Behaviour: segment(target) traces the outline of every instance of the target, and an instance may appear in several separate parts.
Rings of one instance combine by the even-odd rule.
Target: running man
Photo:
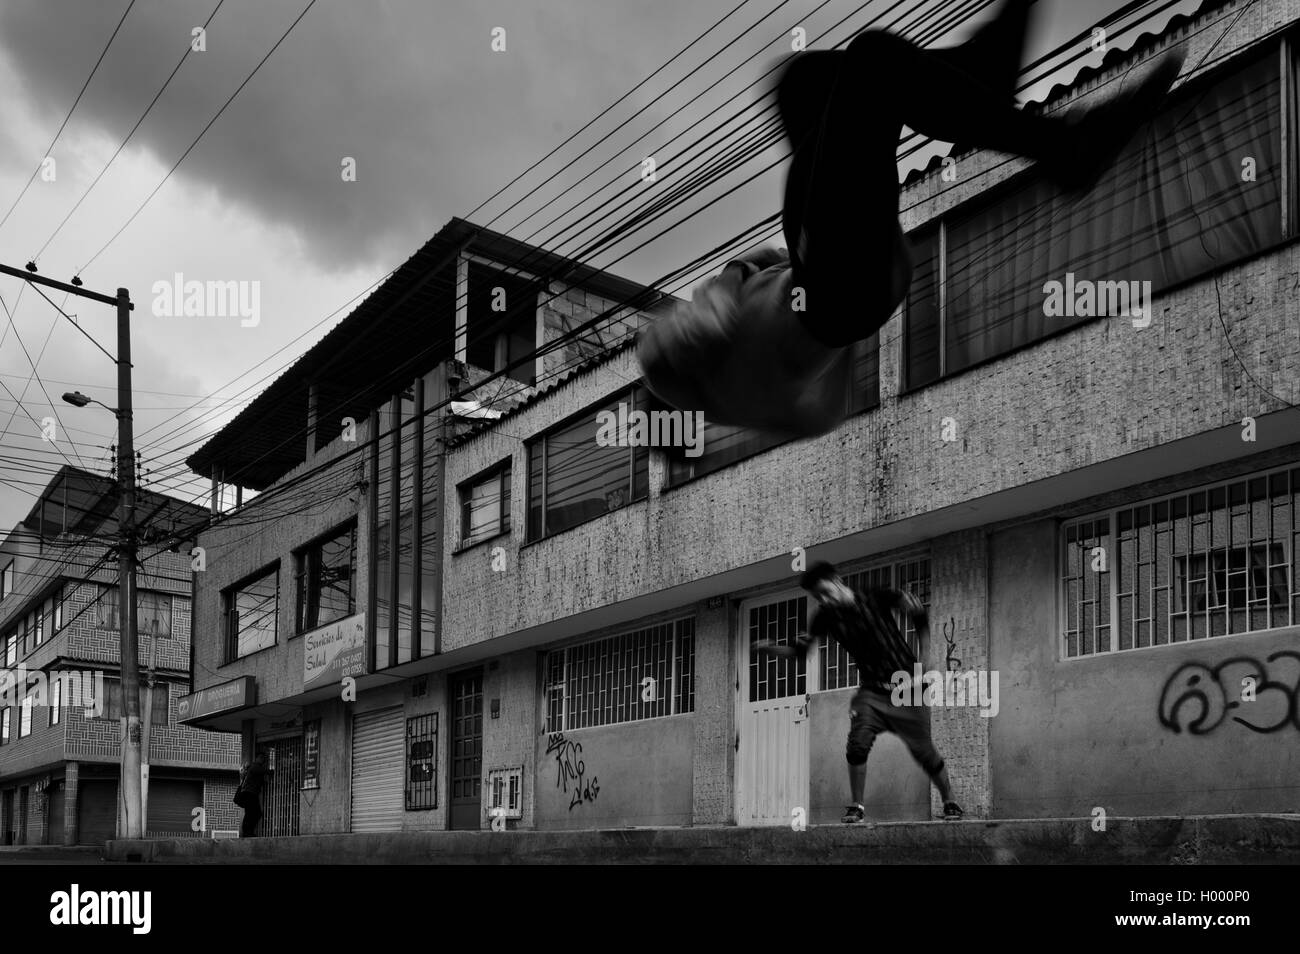
[[[921,603],[909,592],[880,588],[860,593],[846,586],[833,565],[823,561],[815,564],[802,575],[800,583],[819,603],[807,634],[797,638],[794,646],[782,646],[763,639],[754,645],[758,651],[789,657],[803,657],[814,640],[825,634],[845,649],[857,664],[860,686],[851,703],[851,720],[846,751],[852,800],[841,821],[851,823],[864,821],[865,809],[863,802],[868,755],[878,734],[887,731],[898,735],[941,794],[944,819],[961,819],[964,810],[954,801],[944,761],[931,741],[929,708],[922,706],[894,706],[891,697],[896,672],[911,674],[917,659],[894,619],[893,610],[900,609],[910,617],[923,644],[928,638],[928,617]]]
[[[638,340],[638,357],[648,389],[666,403],[684,411],[703,411],[705,420],[806,437],[832,430],[844,417],[851,358],[848,346],[877,332],[904,299],[911,281],[912,263],[898,217],[899,186],[896,153],[903,125],[933,139],[1035,159],[1051,181],[1070,194],[1082,194],[1096,183],[1126,143],[1153,114],[1182,69],[1183,54],[1166,54],[1142,76],[1126,79],[1119,94],[1098,105],[1063,116],[1039,116],[1018,109],[1014,99],[1031,0],[1007,0],[994,19],[959,46],[928,51],[883,30],[862,31],[842,50],[794,53],[776,84],[776,102],[792,152],[783,201],[783,230],[789,253],[764,246],[742,255],[696,289],[691,303],[644,328]]]

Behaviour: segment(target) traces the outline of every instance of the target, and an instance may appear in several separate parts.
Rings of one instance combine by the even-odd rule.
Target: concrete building
[[[5,844],[103,844],[117,832],[122,726],[117,561],[112,546],[117,530],[117,492],[113,480],[64,465],[42,493],[26,519],[0,542],[0,652],[0,839]],[[151,711],[147,834],[168,837],[200,836],[209,830],[237,828],[238,812],[231,803],[239,763],[237,738],[179,725],[178,702],[190,693],[190,557],[146,544],[137,582],[143,719]],[[141,526],[169,532],[203,519],[207,511],[145,490],[136,497]],[[153,673],[152,711],[145,703],[149,672]]]
[[[933,732],[968,815],[999,818],[1295,811],[1300,804],[1300,566],[1300,255],[1297,251],[1296,2],[1263,0],[1247,5],[1209,1],[1156,36],[1112,37],[1112,53],[1031,108],[1058,110],[1102,97],[1169,47],[1187,49],[1186,77],[1163,113],[1087,197],[1058,196],[1027,163],[984,152],[957,152],[908,179],[900,203],[916,261],[910,297],[878,335],[857,350],[849,419],[825,437],[790,444],[706,423],[702,454],[599,442],[600,412],[649,409],[628,334],[644,315],[621,317],[589,360],[582,350],[540,354],[514,385],[490,382],[476,393],[499,417],[417,415],[444,394],[525,350],[636,291],[591,274],[573,285],[536,266],[517,335],[475,328],[476,297],[499,278],[475,280],[473,227],[455,222],[405,267],[414,270],[341,326],[189,462],[199,472],[266,492],[202,535],[209,566],[196,583],[197,683],[232,699],[195,723],[243,731],[245,750],[268,745],[304,768],[294,832],[486,828],[499,807],[508,827],[548,829],[664,825],[770,825],[837,820],[847,796],[843,750],[856,672],[842,650],[820,645],[804,665],[751,658],[754,638],[794,639],[807,623],[798,570],[816,558],[839,562],[857,581],[909,588],[929,606],[933,624],[924,667],[985,684],[985,698],[951,693],[932,709]],[[897,738],[882,736],[868,762],[867,818],[929,819],[937,800]],[[412,343],[451,340],[459,363],[411,360]],[[554,260],[490,235],[497,263]],[[409,287],[419,273],[445,295]],[[240,624],[271,612],[275,628]]]

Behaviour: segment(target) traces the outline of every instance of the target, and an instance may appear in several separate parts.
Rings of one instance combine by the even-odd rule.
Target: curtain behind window
[[[1276,51],[1226,74],[1209,87],[1178,97],[1125,151],[1095,189],[1080,199],[1069,201],[1037,179],[978,211],[954,219],[948,228],[946,373],[954,372],[1091,318],[1044,316],[1044,284],[1074,273],[1075,281],[1151,281],[1152,294],[1262,250],[1281,239],[1279,81]],[[923,379],[930,372],[928,323],[913,320],[910,331],[914,348],[909,365]],[[1255,181],[1243,181],[1243,158],[1253,157]]]

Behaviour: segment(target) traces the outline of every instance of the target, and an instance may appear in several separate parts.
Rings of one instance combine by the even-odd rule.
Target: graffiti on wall
[[[1271,653],[1263,663],[1251,656],[1235,656],[1211,667],[1199,662],[1188,662],[1176,669],[1166,680],[1159,701],[1158,712],[1161,725],[1175,733],[1181,733],[1185,727],[1191,735],[1203,735],[1211,732],[1229,719],[1256,733],[1274,733],[1290,728],[1300,731],[1300,652],[1285,650]]]
[[[572,796],[568,806],[570,812],[584,802],[594,802],[599,792],[598,778],[593,775],[589,781],[585,781],[585,764],[582,758],[582,745],[566,739],[562,732],[554,732],[549,735],[546,755],[554,753],[557,766],[557,776],[556,787],[561,788],[567,796],[572,785]]]

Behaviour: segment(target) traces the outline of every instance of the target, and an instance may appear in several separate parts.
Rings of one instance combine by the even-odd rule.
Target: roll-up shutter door
[[[392,831],[401,829],[403,816],[403,791],[405,748],[403,711],[400,707],[355,715],[353,721],[351,831],[356,832]]]
[[[100,845],[115,838],[117,814],[117,780],[89,780],[82,778],[79,783],[78,800],[78,815],[79,819],[78,840],[80,844]]]
[[[157,834],[176,833],[192,834],[193,809],[203,806],[203,782],[196,780],[151,780],[149,786],[148,816],[148,832]]]
[[[66,787],[64,782],[60,780],[55,785],[48,798],[48,830],[47,845],[63,845],[65,826],[64,811]]]

